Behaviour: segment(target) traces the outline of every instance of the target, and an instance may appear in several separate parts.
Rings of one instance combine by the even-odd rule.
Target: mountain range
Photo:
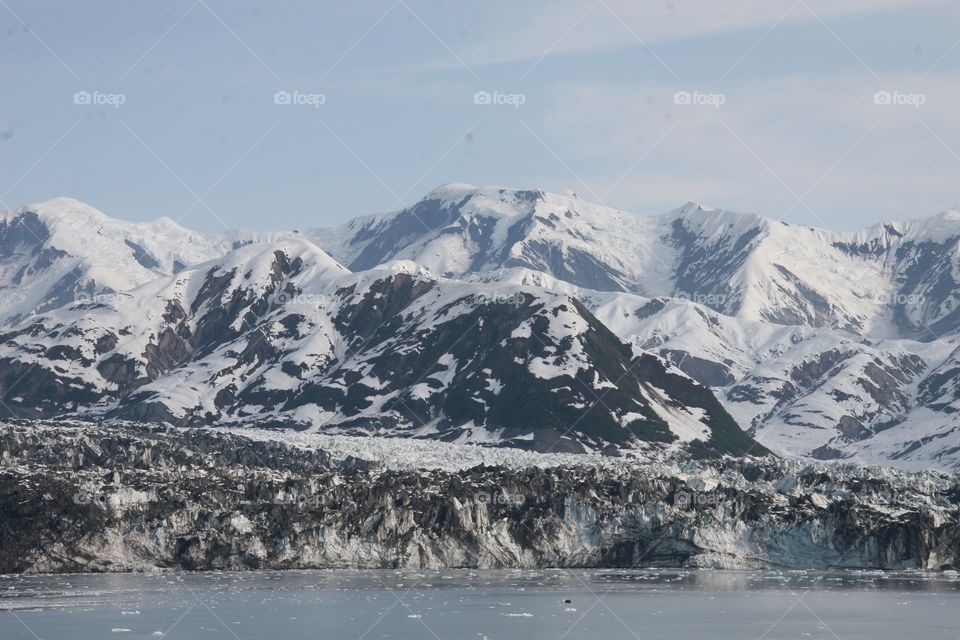
[[[148,224],[117,221],[78,201],[60,198],[0,215],[0,415],[8,417],[138,420],[180,425],[229,425],[437,439],[557,451],[636,452],[677,449],[698,456],[763,453],[927,468],[960,469],[960,209],[919,220],[882,224],[854,233],[833,232],[690,203],[660,216],[640,216],[558,193],[451,185],[440,187],[406,210],[354,219],[339,227],[284,232],[195,233],[166,218]]]

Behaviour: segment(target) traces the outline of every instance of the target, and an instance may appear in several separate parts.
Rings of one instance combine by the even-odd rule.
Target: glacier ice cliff
[[[707,461],[583,457],[583,464],[505,464],[450,468],[399,468],[368,458],[209,429],[179,429],[151,426],[83,426],[10,422],[0,425],[0,573],[124,571],[169,568],[190,569],[531,567],[900,568],[941,569],[958,564],[960,486],[954,476],[937,472],[909,474],[888,469],[761,458],[729,458]]]

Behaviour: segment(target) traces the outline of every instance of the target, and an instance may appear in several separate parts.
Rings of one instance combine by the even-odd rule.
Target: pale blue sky
[[[323,225],[412,203],[439,183],[454,182],[577,191],[583,197],[642,214],[658,213],[693,199],[717,207],[761,213],[801,224],[851,229],[886,219],[926,216],[960,204],[960,4],[917,0],[681,0],[646,2],[608,0],[565,2],[374,0],[368,2],[134,1],[0,0],[0,209],[68,194],[119,218],[142,220],[165,215],[200,230],[294,228]],[[274,104],[276,91],[324,95],[323,105]],[[474,104],[477,91],[520,94],[523,104]],[[122,106],[74,104],[74,94],[83,90],[108,103],[110,94],[122,94]],[[722,105],[675,104],[678,90]],[[906,104],[874,104],[876,91],[888,91]]]

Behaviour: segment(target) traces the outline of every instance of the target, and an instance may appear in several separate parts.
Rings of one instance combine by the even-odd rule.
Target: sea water
[[[752,572],[660,570],[571,570],[493,571],[449,570],[441,571],[319,571],[0,576],[0,640],[80,640],[109,638],[232,639],[459,640],[640,638],[644,640],[701,638],[770,640],[792,638],[929,640],[960,637],[960,577],[948,574],[864,572]]]

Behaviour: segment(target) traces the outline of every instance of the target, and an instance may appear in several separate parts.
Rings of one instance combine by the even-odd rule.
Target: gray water
[[[588,639],[624,638],[648,640],[690,638],[775,640],[793,638],[929,640],[960,637],[960,577],[938,574],[865,572],[591,571],[429,571],[311,571],[184,574],[180,573],[87,575],[0,576],[0,640],[135,638],[266,640],[283,639],[409,640]]]

